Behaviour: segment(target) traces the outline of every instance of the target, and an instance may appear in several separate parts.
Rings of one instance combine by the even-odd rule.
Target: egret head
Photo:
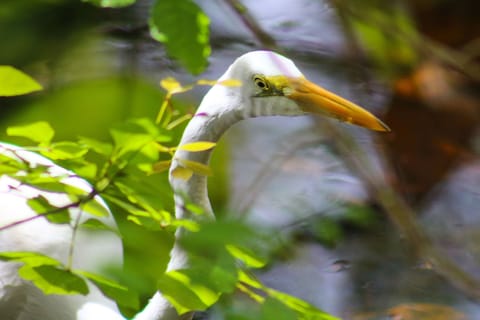
[[[229,98],[235,96],[239,102],[237,107],[248,117],[271,115],[282,115],[293,116],[307,114],[319,114],[331,117],[376,131],[391,131],[385,124],[365,109],[307,80],[291,60],[273,52],[267,51],[254,51],[243,55],[234,62],[220,80],[235,79],[241,81],[242,85],[236,88],[227,88]]]

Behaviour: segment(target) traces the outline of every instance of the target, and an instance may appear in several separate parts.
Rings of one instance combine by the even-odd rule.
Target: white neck
[[[217,85],[208,92],[193,118],[186,127],[179,145],[182,145],[194,142],[203,141],[217,142],[226,130],[243,118],[245,116],[236,110],[240,109],[224,104],[222,100],[208,98],[211,96],[218,97],[226,96],[218,91],[229,89],[222,86]],[[214,219],[213,212],[208,197],[206,176],[194,173],[190,179],[186,180],[173,176],[171,173],[181,165],[179,159],[197,162],[208,166],[212,150],[197,152],[190,152],[178,149],[174,156],[170,170],[170,183],[175,194],[176,218],[195,218],[184,209],[184,198],[200,207],[204,210],[206,219]],[[211,101],[214,101],[215,105],[211,105]]]
[[[238,112],[238,108],[223,104],[218,99],[206,98],[210,96],[221,97],[225,95],[217,91],[225,90],[225,87],[217,85],[208,92],[198,109],[196,114],[186,127],[179,145],[200,141],[206,141],[217,142],[226,130],[234,124],[244,118],[243,114]],[[208,197],[207,180],[205,176],[194,173],[191,178],[186,181],[180,178],[173,177],[172,173],[180,164],[178,159],[183,159],[208,165],[210,158],[211,150],[199,152],[189,152],[178,149],[174,156],[170,170],[170,182],[175,195],[175,210],[177,218],[188,219],[193,219],[197,217],[185,209],[184,203],[185,199],[201,207],[205,213],[199,217],[211,220],[215,219]],[[191,319],[193,312],[179,317],[173,307],[158,291],[152,298],[145,309],[134,318],[138,320],[150,320]],[[185,252],[179,246],[175,245],[171,253],[171,259],[167,270],[174,270],[188,267],[188,258]],[[175,235],[178,240],[184,231],[180,228]],[[215,101],[215,105],[207,105],[206,101]],[[228,101],[235,100],[230,96]]]

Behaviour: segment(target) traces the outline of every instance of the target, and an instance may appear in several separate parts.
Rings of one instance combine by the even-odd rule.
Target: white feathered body
[[[98,303],[112,310],[116,310],[116,305],[108,299],[93,285],[89,285],[90,292],[87,296],[75,295],[46,295],[28,281],[23,280],[17,273],[21,263],[6,262],[0,261],[0,320],[63,320],[78,319],[78,313],[86,303],[93,302]],[[4,230],[0,231],[0,252],[23,251],[32,251],[45,254],[66,264],[68,258],[73,229],[69,224],[53,224],[42,217],[40,217]],[[106,231],[91,231],[79,228],[75,240],[74,248],[73,267],[98,273],[105,264],[115,264],[120,265],[122,260],[122,250],[120,238],[112,232]],[[27,204],[27,200],[42,195],[54,206],[65,206],[72,202],[66,194],[40,190],[24,184],[6,175],[0,175],[0,227],[17,221],[37,216],[36,212]],[[20,161],[27,161],[32,168],[40,165],[48,167],[48,175],[64,177],[61,182],[91,192],[91,186],[84,180],[77,177],[71,172],[59,167],[49,160],[39,155],[8,144],[0,144],[0,154],[6,155]],[[82,222],[93,217],[87,213],[82,212],[78,209],[72,208],[70,214],[73,221],[80,213]],[[102,218],[102,222],[113,228],[116,226],[112,216]],[[101,204],[105,205],[100,198],[96,198]]]

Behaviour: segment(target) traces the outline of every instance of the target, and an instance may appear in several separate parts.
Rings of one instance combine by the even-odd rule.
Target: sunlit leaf
[[[176,219],[172,221],[172,225],[176,227],[182,227],[192,232],[198,232],[200,229],[200,225],[196,222],[192,220],[188,219]]]
[[[235,87],[242,86],[242,81],[237,79],[228,79],[220,81],[219,80],[218,84],[229,87]]]
[[[159,173],[167,171],[170,167],[171,163],[171,160],[162,160],[164,161],[155,162],[152,166],[152,173]]]
[[[261,268],[265,266],[267,262],[264,258],[260,257],[250,250],[246,249],[248,248],[243,248],[239,246],[231,245],[227,245],[226,247],[229,252],[236,258],[244,262],[246,266],[253,268]]]
[[[221,85],[229,87],[237,87],[242,85],[242,81],[241,80],[233,79],[228,79],[220,81],[203,79],[201,79],[196,82],[199,85],[209,85],[207,86]]]
[[[113,149],[111,145],[107,143],[101,141],[86,137],[80,137],[79,139],[79,143],[86,145],[97,153],[102,155],[107,156],[111,155]]]
[[[7,128],[7,134],[11,136],[15,136],[27,138],[33,141],[40,143],[44,143],[48,144],[53,139],[54,135],[54,130],[47,122],[42,121],[20,126],[13,126]]]
[[[219,293],[213,291],[205,286],[194,283],[188,275],[181,271],[169,271],[160,277],[158,281],[158,287],[162,294],[164,296],[173,304],[179,314],[182,314],[191,310],[204,310],[217,301],[219,297]]]
[[[60,210],[56,210],[55,212],[45,215],[45,217],[49,222],[53,223],[62,224],[66,224],[70,222],[71,220],[70,214],[68,210],[67,209],[64,209]]]
[[[0,96],[13,96],[25,94],[41,90],[42,86],[37,82],[33,79],[21,71],[10,66],[0,65]]]
[[[249,273],[244,270],[241,270],[239,274],[239,281],[240,281],[254,288],[259,289],[264,288],[264,286],[253,274]]]
[[[176,178],[177,179],[181,179],[187,181],[191,178],[193,174],[193,170],[179,166],[174,169],[173,169],[171,173],[172,177]]]
[[[38,214],[42,214],[53,211],[58,209],[58,207],[51,205],[47,199],[44,196],[40,195],[38,196],[27,200],[27,202],[28,206]]]
[[[15,174],[19,171],[24,170],[28,168],[28,165],[22,161],[18,161],[18,160],[4,154],[0,154],[0,174]]]
[[[130,155],[127,162],[132,163],[145,162],[146,159],[151,160],[156,160],[158,157],[157,145],[159,141],[168,141],[171,137],[160,134],[159,130],[155,124],[149,119],[144,118],[140,119],[134,119],[127,122],[110,130],[111,135],[114,141],[115,148],[117,151],[119,157],[127,154],[136,156],[133,159]]]
[[[200,206],[193,203],[188,203],[185,205],[185,209],[188,211],[197,215],[200,215],[205,213],[203,208]]]
[[[23,265],[18,272],[23,279],[31,281],[46,294],[88,294],[89,290],[85,280],[69,271],[57,267],[52,265],[43,265],[39,266]]]
[[[91,199],[81,204],[81,208],[83,211],[95,216],[102,217],[106,217],[110,215],[110,212],[108,208],[103,204],[97,200],[95,199]]]
[[[41,154],[51,159],[58,160],[74,159],[81,157],[87,153],[88,149],[83,147],[78,144],[73,142],[64,141],[62,142],[57,142],[53,143],[47,148],[41,149]]]
[[[117,233],[117,231],[106,225],[106,224],[101,221],[97,219],[91,218],[82,223],[80,226],[82,228],[94,230],[100,230],[111,231],[115,233]]]
[[[47,265],[57,266],[61,264],[60,262],[48,256],[44,255],[40,253],[32,252],[23,252],[0,252],[0,260],[7,261],[13,261],[22,262],[32,267],[36,266]]]
[[[92,180],[94,180],[97,176],[98,169],[96,164],[94,163],[89,162],[85,161],[82,157],[82,159],[75,159],[75,162],[72,161],[68,162],[68,168],[75,172],[75,174],[85,179]]]
[[[203,71],[207,64],[207,58],[210,54],[209,37],[209,19],[193,1],[189,0],[156,0],[151,10],[149,23],[151,36],[158,41],[165,43],[169,55],[179,60],[182,65],[192,73],[197,74]]]
[[[180,82],[178,82],[175,78],[171,77],[169,77],[162,79],[160,82],[161,87],[167,91],[168,93],[173,94],[180,92],[184,89],[183,88]]]
[[[209,166],[206,165],[202,163],[190,160],[180,158],[176,158],[176,159],[183,167],[192,171],[193,173],[204,176],[210,176],[212,175],[212,171]]]
[[[291,309],[297,311],[301,316],[301,318],[306,319],[331,320],[340,320],[340,319],[322,311],[314,306],[305,301],[295,297],[279,291],[269,288],[265,288],[265,290],[269,295],[269,296],[279,300],[280,301]]]
[[[199,85],[213,86],[217,84],[217,81],[216,80],[200,79],[198,80],[197,80],[196,84]]]
[[[199,152],[209,150],[215,147],[216,143],[208,141],[196,141],[198,142],[194,142],[185,144],[179,146],[178,149],[187,151],[192,152]]]

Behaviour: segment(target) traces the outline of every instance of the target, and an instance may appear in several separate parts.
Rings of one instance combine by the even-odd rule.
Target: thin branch
[[[264,47],[268,48],[273,49],[277,48],[276,42],[274,38],[272,37],[266,32],[263,29],[253,17],[249,12],[247,8],[245,7],[241,1],[237,0],[225,0],[225,2],[239,17],[243,23],[253,34],[256,38]]]

